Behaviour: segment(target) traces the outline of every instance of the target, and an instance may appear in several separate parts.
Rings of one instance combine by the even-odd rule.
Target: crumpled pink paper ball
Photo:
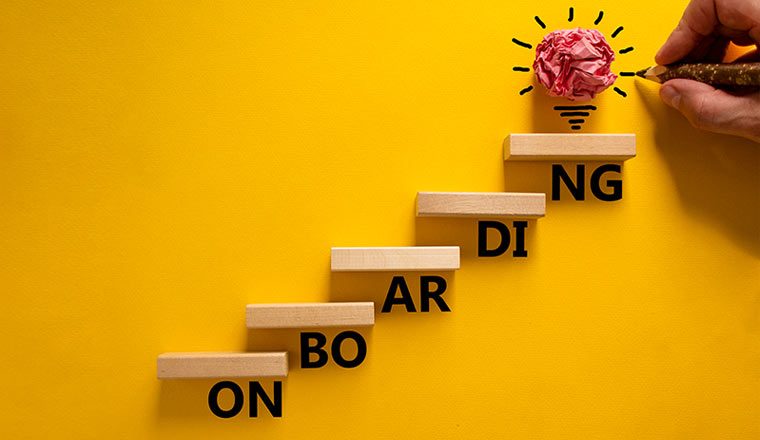
[[[605,39],[602,33],[594,29],[575,28],[577,29],[557,30],[547,34],[536,48],[536,57],[533,65],[533,69],[539,82],[546,87],[548,95],[563,97],[575,101],[588,101],[614,83],[617,77],[610,69],[611,62],[615,59],[613,51]]]

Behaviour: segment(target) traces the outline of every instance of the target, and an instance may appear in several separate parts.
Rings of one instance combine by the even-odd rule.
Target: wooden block
[[[635,134],[512,134],[504,141],[504,160],[528,160],[532,161],[547,160],[601,160],[622,161],[636,156],[636,143]]]
[[[545,216],[546,198],[545,193],[484,193],[462,192],[419,192],[417,198],[417,216],[453,217],[510,217],[533,218]]]
[[[444,271],[460,269],[460,254],[458,245],[452,247],[387,247],[365,248],[332,248],[331,259],[332,271],[399,271],[438,270]]]
[[[362,326],[373,326],[375,321],[374,302],[336,302],[334,303],[302,303],[280,304],[255,304],[247,306],[246,320],[248,328],[300,328],[323,327]]]
[[[189,353],[165,353],[158,356],[157,363],[158,379],[222,378],[277,377],[285,377],[288,373],[288,357],[287,352],[191,352]]]

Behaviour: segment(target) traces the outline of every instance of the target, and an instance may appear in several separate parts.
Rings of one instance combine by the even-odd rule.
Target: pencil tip
[[[646,78],[645,76],[646,72],[652,67],[647,67],[647,68],[640,70],[636,72],[636,76],[638,76],[642,78]]]

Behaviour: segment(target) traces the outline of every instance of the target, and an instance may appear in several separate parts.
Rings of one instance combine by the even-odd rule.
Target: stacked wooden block
[[[504,142],[504,159],[514,161],[608,160],[621,161],[636,156],[635,134],[512,134]],[[165,353],[158,356],[158,379],[283,377],[288,375],[288,352],[225,352]],[[546,194],[540,193],[418,192],[417,197],[417,215],[428,217],[479,217],[538,218],[545,216]],[[247,328],[307,328],[361,326],[373,326],[375,309],[373,302],[343,302],[337,303],[262,304],[247,305]],[[415,247],[333,248],[331,254],[331,271],[447,271],[458,270],[460,266],[460,249],[456,246],[435,246],[431,247]]]
[[[165,353],[158,357],[158,379],[201,378],[286,377],[288,373],[288,353],[283,351],[254,353],[238,352],[172,353]],[[247,306],[246,317],[247,328],[310,328],[348,326],[374,326],[374,302],[347,302],[340,303],[257,304]]]

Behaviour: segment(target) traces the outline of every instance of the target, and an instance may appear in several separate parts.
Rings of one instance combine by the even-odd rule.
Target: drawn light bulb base
[[[595,105],[586,104],[584,105],[562,105],[554,106],[554,110],[559,112],[560,117],[567,118],[567,121],[570,125],[571,130],[580,130],[583,124],[590,116],[592,112],[598,110]]]

